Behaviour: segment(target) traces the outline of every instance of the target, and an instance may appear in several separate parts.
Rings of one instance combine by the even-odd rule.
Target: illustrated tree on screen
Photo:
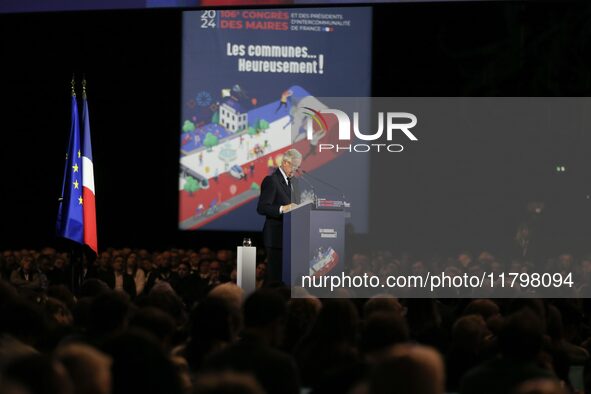
[[[188,192],[191,197],[193,196],[193,193],[199,190],[201,186],[199,182],[194,178],[190,176],[188,176],[183,187],[184,190]]]
[[[218,143],[218,137],[209,132],[208,132],[205,137],[203,144],[207,147],[208,151],[211,151],[213,147],[217,145]]]
[[[192,132],[195,131],[195,126],[191,121],[187,120],[186,120],[183,125],[182,128],[183,132],[186,133]]]
[[[211,123],[215,124],[219,124],[219,112],[217,111],[215,112],[214,112],[211,119]]]
[[[254,127],[250,126],[248,129],[248,135],[253,136],[257,133],[257,131]]]
[[[269,128],[269,122],[264,119],[259,119],[257,122],[256,127],[258,132],[263,132]]]

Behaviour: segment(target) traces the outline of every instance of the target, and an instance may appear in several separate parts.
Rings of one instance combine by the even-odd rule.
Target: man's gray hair
[[[302,162],[302,155],[298,150],[294,149],[290,149],[285,152],[283,156],[283,160],[291,162]]]

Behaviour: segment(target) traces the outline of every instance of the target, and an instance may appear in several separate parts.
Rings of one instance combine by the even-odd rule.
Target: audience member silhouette
[[[244,321],[244,330],[239,341],[215,354],[206,361],[206,370],[232,370],[252,373],[268,394],[298,394],[300,389],[299,377],[294,360],[288,355],[278,350],[277,347],[281,344],[286,308],[284,300],[275,290],[257,290],[245,300],[243,309]]]

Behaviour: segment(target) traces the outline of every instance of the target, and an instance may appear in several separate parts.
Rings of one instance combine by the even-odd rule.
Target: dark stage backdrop
[[[131,246],[152,248],[174,246],[234,246],[245,233],[182,232],[177,229],[178,205],[178,133],[181,49],[181,13],[177,10],[135,11],[0,15],[0,109],[1,198],[0,209],[0,248],[36,247],[56,243],[53,234],[69,127],[69,81],[74,71],[79,81],[83,73],[87,74],[97,197],[99,246]],[[373,96],[588,96],[591,88],[591,6],[583,4],[460,3],[456,4],[392,4],[374,8],[373,57]],[[481,225],[491,226],[491,235],[514,229],[522,218],[526,202],[541,197],[563,208],[548,218],[566,243],[575,235],[571,219],[589,217],[590,205],[585,196],[591,193],[590,159],[591,133],[582,133],[574,138],[565,138],[526,158],[518,153],[531,142],[527,138],[515,136],[515,152],[501,171],[514,174],[513,190],[490,194],[490,201],[506,207],[507,217],[500,218],[486,213],[471,216],[464,231],[442,234],[449,249],[481,246],[470,237],[470,227]],[[451,161],[447,170],[459,173],[461,181],[437,184],[428,190],[437,202],[452,188],[484,188],[487,181],[472,166],[484,165],[478,153],[457,148],[458,160]],[[414,227],[416,235],[430,232],[427,224],[434,219],[426,213],[400,210],[399,229]],[[400,248],[421,248],[437,235],[433,233],[422,239],[401,229],[395,233]],[[453,221],[462,205],[438,202],[437,221]],[[391,175],[379,161],[372,163],[371,194],[379,189],[379,180]],[[412,187],[412,172],[397,179],[403,191]],[[413,157],[416,166],[434,166],[433,157]],[[572,170],[560,177],[552,170],[559,161]],[[371,212],[370,223],[379,221],[379,212]],[[249,234],[260,244],[258,234]],[[530,177],[533,168],[540,176]]]

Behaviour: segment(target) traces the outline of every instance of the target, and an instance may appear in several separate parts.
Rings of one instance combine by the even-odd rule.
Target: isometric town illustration
[[[222,88],[216,93],[200,91],[186,104],[192,108],[193,117],[183,120],[181,135],[180,168],[179,190],[180,194],[180,221],[182,229],[196,229],[258,197],[260,184],[265,176],[273,172],[281,163],[283,152],[291,148],[297,148],[304,156],[304,170],[310,171],[336,158],[339,154],[332,152],[317,154],[317,147],[320,142],[328,142],[337,138],[336,133],[321,129],[316,124],[313,140],[306,139],[305,121],[308,116],[303,108],[321,109],[326,107],[306,90],[296,85],[278,92],[276,102],[258,103],[256,98],[250,96],[248,90],[238,85],[227,88]]]

